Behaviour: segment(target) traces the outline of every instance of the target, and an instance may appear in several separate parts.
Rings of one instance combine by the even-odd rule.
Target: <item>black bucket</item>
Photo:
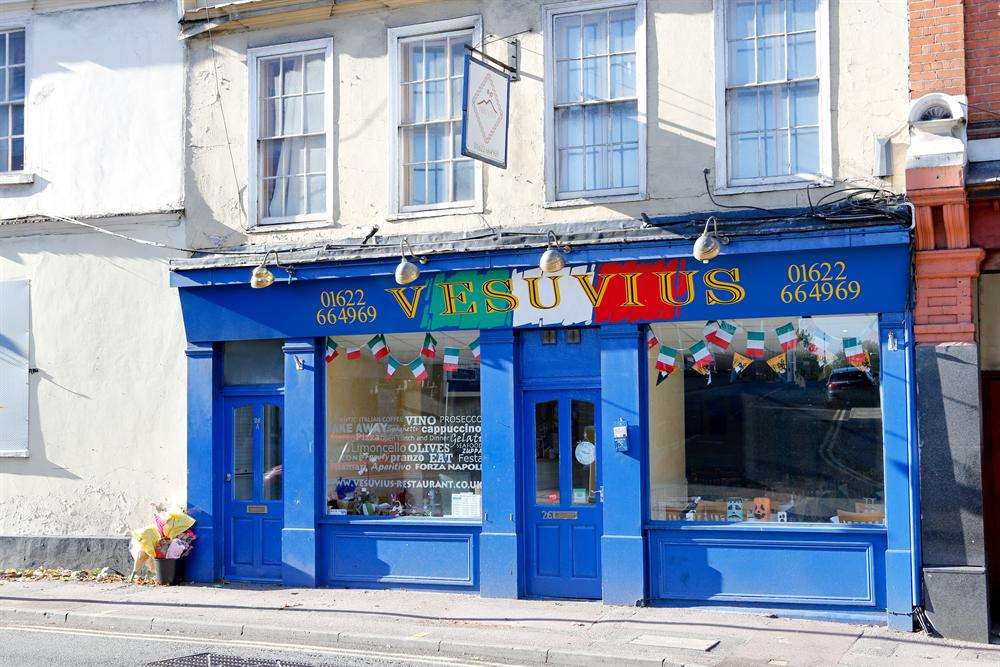
[[[173,585],[180,582],[181,572],[180,559],[160,559],[158,558],[154,560],[154,572],[157,583],[161,585]]]

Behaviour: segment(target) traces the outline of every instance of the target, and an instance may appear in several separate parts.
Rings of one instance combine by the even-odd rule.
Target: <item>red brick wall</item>
[[[942,92],[958,95],[966,93],[964,29],[963,0],[909,0],[910,73],[911,99],[932,92]],[[995,6],[1000,0],[971,0],[972,4],[981,3]]]
[[[965,24],[966,86],[970,104],[969,113],[970,122],[991,121],[1000,120],[1000,0],[965,0]],[[983,108],[993,110],[992,114]]]

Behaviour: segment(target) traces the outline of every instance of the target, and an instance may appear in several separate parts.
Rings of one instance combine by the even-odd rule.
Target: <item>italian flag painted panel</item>
[[[326,363],[330,363],[339,356],[340,352],[337,342],[331,338],[327,337],[326,341],[325,358]]]
[[[710,332],[704,337],[707,341],[719,347],[724,350],[728,349],[731,343],[733,337],[736,331],[736,326],[728,322],[720,320],[712,326]]]
[[[765,331],[747,331],[747,337],[746,354],[751,357],[756,358],[762,358],[765,353],[765,347],[764,343],[765,339]]]
[[[655,365],[658,370],[665,373],[670,373],[675,369],[678,352],[675,348],[661,345],[659,351]]]
[[[704,367],[710,365],[714,360],[705,342],[703,341],[698,341],[688,349],[694,360],[693,365],[696,367]]]
[[[387,359],[386,379],[388,379],[394,376],[401,364],[395,357],[390,354]]]
[[[458,348],[450,347],[445,347],[444,354],[444,365],[443,363],[444,370],[450,372],[458,370],[460,355],[460,351]]]
[[[794,325],[790,322],[775,329],[775,332],[781,345],[783,351],[788,351],[795,348],[798,342],[797,335]]]
[[[857,338],[852,337],[843,339],[843,349],[848,362],[853,365],[862,364],[865,360],[865,354],[860,343]]]
[[[376,360],[380,360],[388,355],[390,351],[385,338],[382,334],[378,334],[372,337],[367,343],[367,346]]]
[[[422,358],[418,355],[408,366],[416,381],[421,382],[427,379],[428,375],[424,364]]]

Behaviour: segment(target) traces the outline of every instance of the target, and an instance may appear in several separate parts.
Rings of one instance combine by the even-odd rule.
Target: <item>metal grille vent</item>
[[[317,667],[311,663],[293,662],[271,659],[258,659],[209,653],[201,653],[188,656],[179,657],[148,663],[146,667]]]

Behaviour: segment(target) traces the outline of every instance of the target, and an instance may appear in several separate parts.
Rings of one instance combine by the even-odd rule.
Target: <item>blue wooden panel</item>
[[[259,539],[256,529],[256,521],[252,519],[240,518],[233,518],[232,523],[232,562],[236,565],[252,566],[254,549]]]
[[[460,532],[439,532],[423,531],[414,526],[401,526],[402,530],[351,529],[339,526],[335,529],[323,531],[322,547],[328,550],[323,559],[326,565],[328,582],[334,584],[338,582],[417,584],[472,587],[476,584],[477,535],[467,528]]]
[[[535,574],[541,576],[560,576],[560,555],[562,551],[560,541],[560,526],[555,524],[535,525],[534,554],[533,561],[535,565]]]
[[[595,578],[600,577],[598,557],[598,542],[597,531],[595,526],[570,526],[572,557],[572,568],[574,577],[589,578]]]
[[[262,553],[261,557],[263,565],[281,565],[282,561],[282,520],[263,520],[261,523],[261,538],[262,542],[261,547]]]
[[[580,341],[576,343],[566,343],[566,329],[558,329],[554,331],[556,343],[545,343],[543,333],[539,331],[524,331],[519,333],[520,353],[520,380],[524,386],[532,384],[532,380],[543,380],[546,387],[551,387],[557,383],[552,381],[557,378],[597,378],[600,374],[600,348],[598,342],[598,328],[580,328]],[[574,383],[570,387],[580,386]]]
[[[720,601],[806,605],[833,605],[845,607],[883,607],[885,536],[876,533],[808,535],[803,533],[778,531],[748,535],[733,531],[729,533],[663,530],[651,532],[651,564],[654,580],[653,595],[662,599],[704,601]]]

